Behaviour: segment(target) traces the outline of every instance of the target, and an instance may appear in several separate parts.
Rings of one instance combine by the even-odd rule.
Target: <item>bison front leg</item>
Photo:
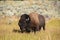
[[[25,30],[25,28],[21,28],[20,26],[20,29],[22,34]]]
[[[30,27],[27,26],[26,28],[26,32],[29,33],[30,33]]]
[[[39,31],[39,25],[36,26],[36,31]]]
[[[36,32],[36,27],[33,27],[33,30],[35,34]]]
[[[37,32],[35,31],[39,31],[39,27],[33,27],[34,34],[35,33]]]

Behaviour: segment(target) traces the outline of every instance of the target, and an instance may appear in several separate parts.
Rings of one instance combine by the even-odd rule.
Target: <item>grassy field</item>
[[[29,33],[21,33],[17,30],[19,30],[18,21],[11,22],[13,23],[11,24],[6,23],[7,21],[7,19],[2,19],[4,20],[0,20],[0,40],[60,40],[60,19],[52,19],[49,21],[48,22],[47,24],[46,22],[46,30],[44,31],[42,30],[38,32],[35,34],[33,32]],[[14,32],[14,30],[15,30],[15,31]]]

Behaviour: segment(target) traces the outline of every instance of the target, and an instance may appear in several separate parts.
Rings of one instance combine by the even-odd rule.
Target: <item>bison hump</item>
[[[36,24],[34,25],[39,24],[39,22],[38,13],[30,13],[30,16],[29,14],[31,21],[31,23]]]

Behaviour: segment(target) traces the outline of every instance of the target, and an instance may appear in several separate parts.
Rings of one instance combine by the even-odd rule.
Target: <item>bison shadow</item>
[[[21,31],[16,29],[13,29],[13,32],[17,33],[15,32],[21,33]]]
[[[12,33],[13,32],[18,33],[22,33],[21,30],[13,29]],[[23,33],[31,33],[29,32],[23,31],[25,32]]]

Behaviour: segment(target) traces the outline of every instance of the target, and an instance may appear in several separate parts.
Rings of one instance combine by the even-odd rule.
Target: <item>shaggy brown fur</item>
[[[36,26],[38,23],[39,25],[39,21],[38,14],[33,12],[29,14],[31,21],[32,24]]]
[[[31,28],[32,29],[33,29],[35,33],[36,29],[38,32],[39,28],[39,16],[38,18],[39,14],[34,12],[33,12],[29,14],[29,15],[31,22],[30,20],[31,26],[30,24]]]

